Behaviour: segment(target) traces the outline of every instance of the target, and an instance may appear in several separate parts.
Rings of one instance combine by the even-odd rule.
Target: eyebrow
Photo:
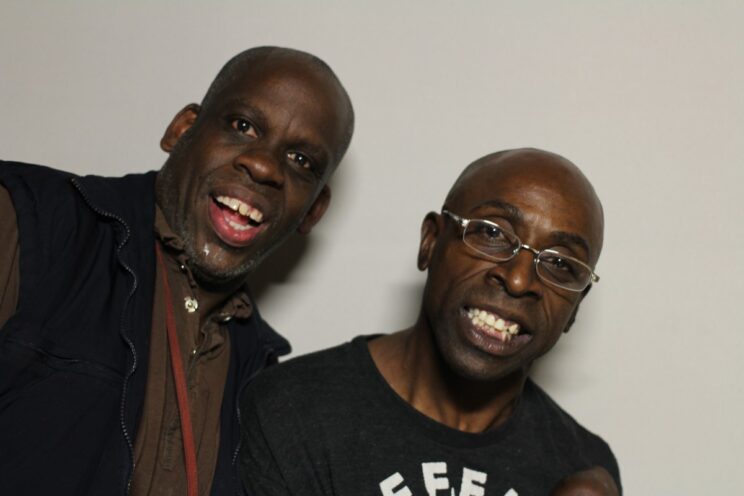
[[[236,107],[241,107],[241,110],[245,109],[251,114],[250,117],[260,127],[265,129],[267,121],[265,114],[259,109],[243,98],[234,98],[225,102],[225,111],[229,112],[233,112]]]
[[[577,234],[567,232],[559,231],[557,232],[551,233],[550,237],[556,244],[567,245],[578,245],[583,248],[588,256],[591,252],[588,243],[583,237]]]
[[[483,202],[475,206],[471,211],[472,212],[479,209],[483,207],[492,207],[500,209],[505,211],[509,216],[518,221],[523,221],[524,217],[522,212],[519,208],[514,205],[504,201],[495,199]]]

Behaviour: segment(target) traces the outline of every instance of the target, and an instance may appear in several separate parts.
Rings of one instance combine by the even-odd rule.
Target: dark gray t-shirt
[[[414,409],[392,390],[377,369],[368,350],[366,337],[357,337],[351,343],[294,359],[264,372],[248,387],[242,401],[241,415],[243,427],[240,467],[244,488],[250,496],[278,495],[401,496],[503,496],[546,495],[565,476],[597,465],[604,466],[620,485],[618,467],[612,452],[603,440],[583,428],[534,383],[528,379],[522,396],[511,417],[497,429],[479,434],[461,432],[434,421]]]

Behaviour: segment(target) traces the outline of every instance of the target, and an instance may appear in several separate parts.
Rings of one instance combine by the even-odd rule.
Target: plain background
[[[439,209],[451,183],[466,164],[487,152],[529,145],[559,152],[578,164],[594,184],[606,210],[605,249],[596,271],[603,277],[585,301],[575,327],[537,367],[536,379],[573,415],[612,444],[620,463],[627,495],[741,494],[744,489],[743,371],[744,226],[740,197],[744,191],[744,34],[744,4],[738,2],[658,1],[590,2],[280,1],[180,2],[4,1],[0,6],[0,158],[42,163],[81,173],[114,174],[160,168],[165,156],[157,144],[170,119],[186,102],[199,101],[216,72],[229,57],[249,46],[272,44],[300,48],[321,56],[334,68],[353,98],[358,122],[350,153],[332,183],[334,195],[329,213],[309,238],[295,238],[254,277],[263,314],[294,343],[296,355],[336,344],[362,333],[389,332],[409,325],[416,316],[424,276],[415,269],[420,223],[426,211]]]

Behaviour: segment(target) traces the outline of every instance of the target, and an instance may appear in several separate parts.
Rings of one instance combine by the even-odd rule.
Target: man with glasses
[[[243,449],[241,461],[243,483],[250,494],[318,494],[404,496],[446,494],[456,495],[619,494],[619,469],[608,444],[579,425],[528,377],[532,362],[549,351],[573,323],[582,300],[599,278],[594,271],[603,243],[603,212],[594,189],[577,167],[563,157],[536,149],[503,151],[483,157],[466,168],[448,194],[441,213],[430,212],[423,221],[417,267],[428,272],[419,318],[412,327],[389,335],[358,337],[348,344],[291,361],[258,377],[242,404]]]

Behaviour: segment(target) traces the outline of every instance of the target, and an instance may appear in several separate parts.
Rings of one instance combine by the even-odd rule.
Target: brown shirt
[[[221,404],[230,355],[229,340],[226,323],[232,318],[245,319],[251,316],[252,308],[247,294],[241,291],[232,295],[209,293],[198,286],[188,268],[182,243],[169,228],[160,210],[156,207],[155,234],[163,249],[165,265],[172,292],[178,334],[188,387],[188,394],[197,455],[199,495],[210,494],[218,453]],[[161,268],[156,265],[152,326],[150,340],[147,382],[142,416],[139,422],[135,442],[135,468],[130,494],[134,496],[187,494],[181,430],[165,326],[165,306]],[[7,191],[0,185],[0,328],[14,312],[18,301],[18,288],[20,276],[18,230],[15,211]],[[202,300],[223,302],[209,315],[198,305]]]
[[[19,280],[19,246],[16,214],[8,191],[0,184],[0,329],[15,311],[18,302]]]

